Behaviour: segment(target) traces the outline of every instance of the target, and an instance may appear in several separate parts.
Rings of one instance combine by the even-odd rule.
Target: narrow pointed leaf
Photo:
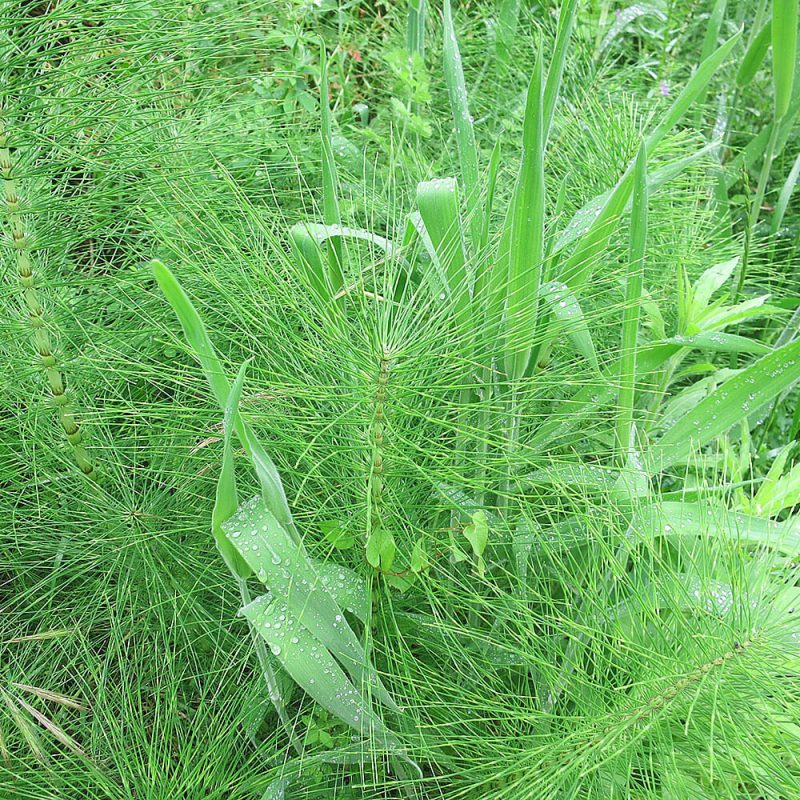
[[[333,152],[333,140],[327,71],[327,57],[324,43],[321,47],[320,95],[322,171],[323,209],[323,222],[328,225],[341,225],[341,219],[338,204],[338,183],[336,167]],[[343,251],[341,239],[335,238],[328,241],[328,281],[335,295],[342,287],[344,282],[343,273]]]
[[[221,363],[208,335],[204,324],[194,306],[170,270],[162,262],[155,260],[151,265],[158,284],[179,320],[188,344],[194,351],[218,404],[224,412],[230,391],[230,386]],[[264,499],[275,516],[295,538],[299,538],[290,511],[279,473],[273,461],[240,415],[236,415],[234,425],[237,435],[252,463],[261,485]]]
[[[574,295],[565,284],[556,281],[552,281],[542,286],[542,297],[553,316],[563,327],[576,349],[589,363],[595,370],[599,372],[599,364],[593,339],[579,302]]]
[[[749,44],[737,71],[735,80],[738,88],[742,89],[749,85],[763,62],[771,42],[771,31],[772,21],[768,20]]]
[[[646,245],[648,217],[647,164],[646,144],[642,141],[634,169],[633,193],[629,242],[628,267],[626,279],[625,304],[623,312],[620,365],[620,389],[618,395],[617,438],[620,458],[625,459],[631,446],[632,431],[635,397],[636,366],[644,264]]]
[[[789,109],[793,91],[794,76],[797,65],[798,0],[773,0],[773,23],[771,27],[773,79],[775,102],[775,121],[780,120],[786,115]]]
[[[242,366],[230,392],[224,413],[223,430],[223,452],[221,468],[216,490],[215,502],[212,512],[212,532],[219,552],[233,575],[245,579],[251,575],[252,571],[236,549],[231,545],[222,528],[223,523],[235,513],[239,504],[237,493],[232,444],[235,418],[238,414],[238,409],[247,365],[246,361]]]
[[[631,521],[631,530],[637,536],[676,538],[694,538],[701,537],[712,538],[729,537],[751,547],[765,547],[791,556],[800,551],[800,527],[795,519],[785,522],[774,522],[762,518],[730,511],[718,505],[707,502],[664,501],[658,504],[639,509]]]
[[[545,183],[544,167],[543,78],[543,59],[540,45],[537,60],[528,90],[523,132],[523,151],[521,164],[510,209],[509,229],[508,280],[506,305],[505,356],[506,373],[512,381],[524,376],[530,357],[535,335],[544,252]]]
[[[563,0],[560,11],[555,43],[552,55],[549,62],[544,89],[543,106],[544,146],[546,147],[557,102],[576,12],[578,0]]]
[[[700,402],[667,431],[655,446],[650,469],[656,471],[689,458],[694,449],[706,444],[776,397],[800,379],[800,341],[796,341],[773,351],[725,382]]]
[[[467,223],[473,248],[477,248],[480,240],[482,216],[479,210],[480,202],[480,191],[478,157],[472,117],[469,111],[467,94],[462,63],[454,28],[450,0],[444,0],[444,73],[454,124],[462,180],[465,194],[467,214]]]

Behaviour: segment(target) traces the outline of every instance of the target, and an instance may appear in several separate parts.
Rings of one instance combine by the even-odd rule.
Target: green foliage
[[[798,459],[798,215],[795,206],[798,88],[791,75],[792,30],[768,22],[791,17],[797,4],[641,4],[615,12],[612,4],[439,3],[218,2],[208,5],[62,0],[48,4],[11,3],[0,24],[8,47],[0,84],[16,189],[3,208],[33,232],[29,250],[0,245],[5,275],[0,431],[0,594],[6,612],[0,625],[0,796],[243,800],[382,797],[778,800],[798,795]],[[100,482],[86,481],[41,399],[51,377],[30,358],[31,321],[19,311],[19,252],[36,265],[38,298]]]

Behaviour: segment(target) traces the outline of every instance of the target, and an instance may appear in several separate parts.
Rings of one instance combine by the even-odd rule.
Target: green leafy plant
[[[36,200],[23,204],[45,306],[53,305],[66,352],[80,353],[81,406],[106,480],[76,482],[50,465],[48,433],[27,398],[48,380],[30,360],[25,321],[18,322],[17,264],[11,247],[0,252],[10,277],[0,422],[0,587],[4,673],[0,708],[0,795],[286,800],[292,797],[591,798],[777,800],[797,796],[798,555],[797,476],[798,307],[795,275],[796,85],[781,123],[747,269],[742,271],[749,207],[771,135],[776,106],[771,19],[778,4],[677,3],[630,8],[564,2],[558,10],[514,2],[364,4],[216,2],[204,7],[151,0],[93,5],[17,3],[8,19],[9,56],[0,67],[15,179]],[[71,631],[45,644],[38,631]]]

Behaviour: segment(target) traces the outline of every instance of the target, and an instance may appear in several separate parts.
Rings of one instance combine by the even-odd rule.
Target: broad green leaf
[[[531,354],[537,321],[539,297],[544,254],[545,183],[544,168],[543,77],[543,57],[540,49],[528,89],[523,132],[523,150],[520,168],[506,224],[509,229],[508,274],[504,352],[505,370],[510,380],[516,380],[524,376]]]
[[[704,315],[693,323],[687,332],[691,335],[697,332],[710,332],[717,331],[751,318],[775,316],[786,313],[784,309],[767,304],[768,295],[748,299],[734,306],[726,306],[722,300],[712,305]]]
[[[240,369],[229,395],[224,414],[223,429],[223,452],[221,468],[216,490],[215,502],[212,512],[212,532],[218,549],[228,567],[234,576],[245,579],[251,575],[252,571],[229,541],[222,528],[222,524],[235,513],[239,505],[236,484],[232,443],[235,417],[237,416],[241,393],[248,362],[245,362]]]
[[[323,586],[340,607],[353,614],[365,625],[368,620],[371,601],[366,581],[349,568],[327,561],[313,560],[313,569],[320,578]]]
[[[473,120],[468,108],[468,97],[464,77],[462,63],[454,28],[450,0],[444,0],[444,39],[443,43],[444,65],[444,73],[454,124],[461,173],[466,199],[467,221],[473,249],[477,249],[481,238],[482,216],[479,209],[480,203],[480,189],[478,163],[478,156],[473,127]]]
[[[499,519],[489,511],[486,511],[478,501],[467,494],[461,488],[442,483],[438,483],[437,487],[439,491],[446,499],[452,508],[456,510],[465,518],[470,517],[475,513],[479,511],[484,511],[487,515],[487,520],[491,526],[496,527],[499,523]]]
[[[692,296],[692,310],[698,315],[706,309],[712,295],[724,285],[734,272],[740,261],[738,256],[728,261],[715,265],[708,269],[698,278],[693,287]],[[690,317],[693,315],[690,310]]]
[[[578,352],[584,357],[595,370],[599,372],[599,364],[595,347],[589,328],[580,305],[574,295],[565,284],[556,281],[552,281],[542,286],[542,295],[548,308],[557,321],[561,324]]]
[[[290,236],[294,237],[299,234],[304,234],[311,239],[320,247],[330,239],[338,237],[360,241],[376,246],[388,256],[395,255],[395,249],[392,241],[365,229],[344,226],[337,224],[325,224],[302,222],[294,225],[290,230]]]
[[[482,511],[478,511],[473,514],[470,523],[463,530],[463,534],[470,544],[475,555],[482,556],[488,543],[488,519],[486,513]]]
[[[792,96],[795,71],[797,66],[798,0],[773,0],[773,23],[771,27],[773,78],[775,101],[775,121],[781,120],[788,112]]]
[[[735,80],[738,88],[742,89],[749,85],[755,76],[765,57],[771,42],[771,20],[768,20],[752,40],[748,47],[737,71]]]
[[[578,487],[583,490],[599,492],[606,492],[612,490],[619,477],[619,470],[578,462],[573,463],[557,464],[540,469],[526,476],[522,480],[536,484],[551,484],[557,487]]]
[[[306,554],[302,545],[294,541],[258,496],[241,505],[235,516],[222,525],[226,535],[258,577],[281,602],[285,602],[290,610],[311,633],[341,661],[357,685],[370,684],[381,702],[391,707],[396,707],[375,673],[366,661],[363,647],[350,627],[339,606],[326,588],[325,583]]]
[[[645,497],[650,493],[650,482],[643,465],[642,457],[635,445],[635,427],[632,426],[629,445],[624,455],[620,452],[620,456],[624,457],[624,462],[619,475],[613,486],[612,494],[623,502]]]
[[[356,535],[347,531],[341,522],[337,521],[329,521],[320,524],[320,527],[326,539],[332,546],[338,550],[346,550],[351,548],[355,543]]]
[[[654,446],[650,464],[653,472],[688,458],[694,449],[706,444],[776,397],[800,378],[800,341],[795,341],[771,352],[724,383],[700,402],[670,428]]]
[[[316,296],[324,308],[331,308],[334,301],[342,297],[344,292],[344,284],[336,284],[331,281],[326,263],[325,249],[330,242],[336,239],[362,241],[383,251],[387,257],[395,256],[396,250],[392,241],[364,229],[348,227],[337,224],[324,224],[301,222],[294,225],[289,231],[290,243],[306,285]]]
[[[320,643],[289,604],[268,594],[258,598],[243,608],[241,612],[257,632],[268,642],[271,652],[294,681],[310,696],[331,713],[369,739],[376,739],[388,746],[396,744],[396,739],[371,709],[364,697],[350,681],[329,650]]]
[[[177,280],[168,268],[161,261],[154,260],[151,264],[154,275],[165,297],[172,307],[178,318],[188,344],[195,352],[205,376],[220,407],[224,411],[227,405],[230,387],[222,365],[211,342],[201,318]],[[235,431],[253,465],[262,488],[263,497],[272,513],[298,542],[299,537],[291,515],[281,479],[275,464],[242,417],[237,413],[234,420]]]
[[[389,531],[379,527],[371,532],[366,543],[366,557],[369,564],[375,568],[388,573],[392,568],[397,550],[393,535]]]

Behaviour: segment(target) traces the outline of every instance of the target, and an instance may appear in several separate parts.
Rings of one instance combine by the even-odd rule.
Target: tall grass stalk
[[[631,446],[635,400],[636,358],[638,343],[642,288],[647,235],[648,194],[647,187],[647,156],[646,145],[642,141],[634,169],[634,184],[631,215],[631,226],[625,294],[625,307],[623,312],[620,366],[620,386],[618,400],[617,438],[619,450],[618,456],[621,463],[625,463]]]

